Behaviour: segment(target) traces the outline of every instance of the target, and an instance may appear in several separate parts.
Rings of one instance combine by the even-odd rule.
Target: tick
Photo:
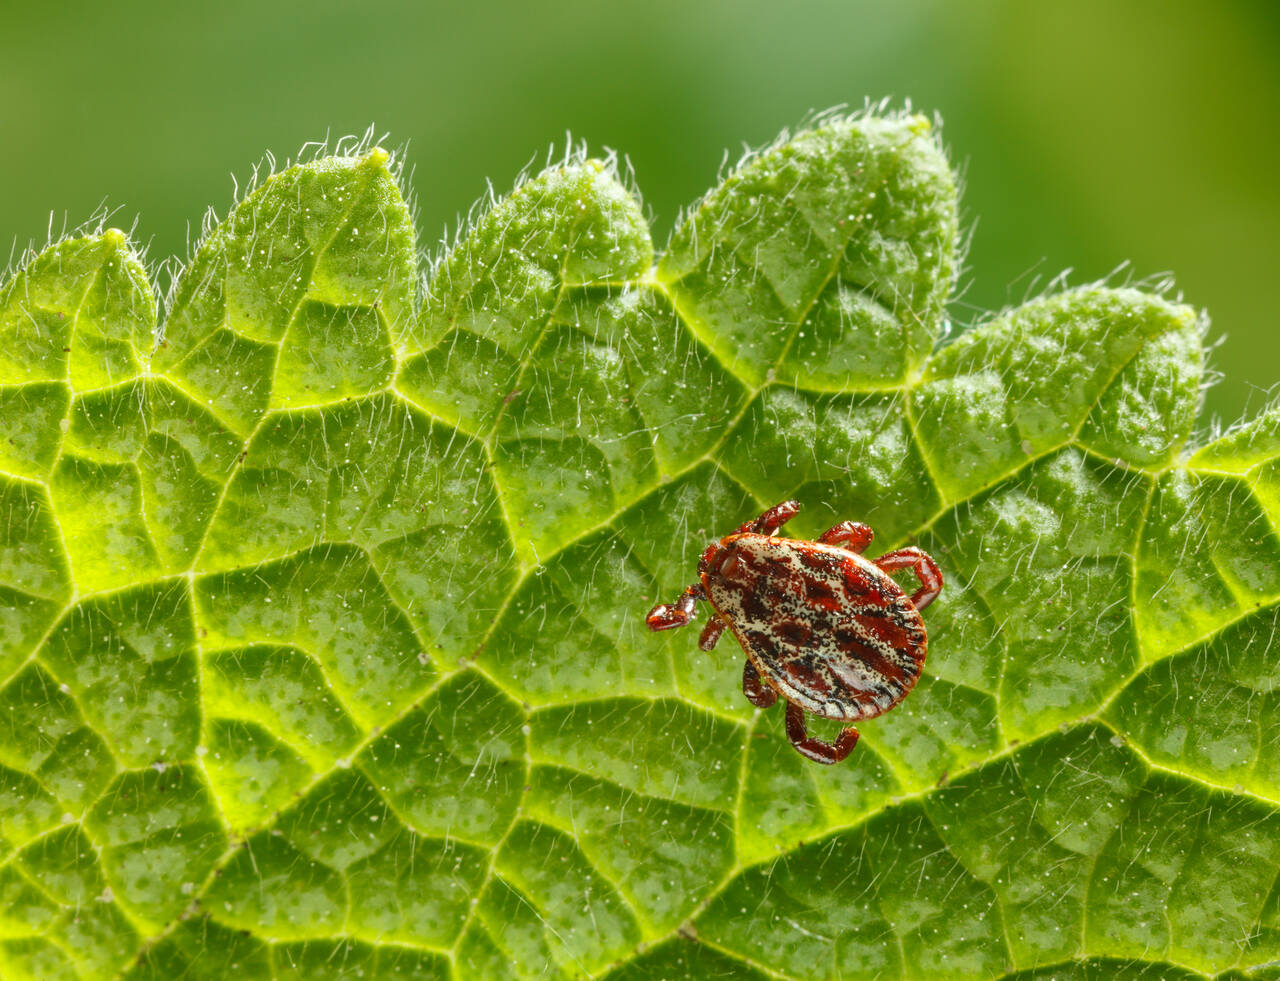
[[[686,588],[674,603],[654,606],[645,622],[654,631],[686,626],[692,620],[697,600],[707,600],[714,609],[700,635],[699,648],[709,652],[728,628],[746,653],[742,684],[745,697],[759,708],[769,708],[781,696],[787,704],[786,732],[796,750],[812,761],[831,765],[844,759],[858,742],[858,730],[849,724],[831,744],[807,735],[805,713],[846,722],[878,717],[902,701],[918,681],[927,654],[927,636],[921,613],[940,593],[944,581],[935,560],[917,547],[902,548],[869,561],[862,554],[874,538],[870,526],[848,520],[836,525],[813,541],[776,537],[776,532],[800,510],[798,501],[784,501],[706,548],[699,561],[700,581]],[[921,585],[908,597],[889,574],[911,568]]]

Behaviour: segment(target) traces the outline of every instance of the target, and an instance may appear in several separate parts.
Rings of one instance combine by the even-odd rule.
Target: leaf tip
[[[933,122],[930,118],[920,114],[914,114],[907,116],[904,120],[908,129],[916,136],[928,136],[932,135],[934,127]]]
[[[391,160],[391,153],[381,146],[374,146],[367,151],[360,160],[360,166],[372,169],[389,169]]]

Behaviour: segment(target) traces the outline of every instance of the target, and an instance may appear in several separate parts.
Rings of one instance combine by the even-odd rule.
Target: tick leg
[[[804,709],[793,703],[788,703],[786,715],[786,727],[788,738],[799,753],[812,761],[824,764],[835,764],[844,759],[856,746],[859,736],[858,730],[851,726],[845,727],[833,743],[828,743],[819,739],[808,736],[804,720]]]
[[[767,708],[773,705],[777,699],[777,692],[771,687],[762,682],[754,665],[748,657],[744,665],[742,685],[744,695],[752,704],[760,708]]]
[[[707,621],[700,635],[698,644],[699,648],[705,651],[712,651],[727,626],[717,615],[712,615]]]
[[[912,568],[922,585],[911,597],[912,604],[921,611],[936,598],[943,586],[943,577],[935,561],[926,553],[914,546],[887,553],[874,560],[874,564],[887,573],[906,568]]]
[[[793,500],[788,500],[780,503],[766,510],[759,518],[741,525],[738,529],[739,534],[745,532],[767,535],[771,535],[799,512],[800,508],[800,502]]]
[[[646,623],[650,630],[657,631],[686,626],[693,617],[697,600],[706,598],[701,583],[696,583],[686,588],[673,604],[659,604],[650,611],[646,618]]]
[[[871,528],[865,524],[851,521],[845,521],[830,528],[819,537],[818,541],[827,544],[836,544],[847,543],[847,548],[856,553],[863,553],[874,538],[874,534]]]

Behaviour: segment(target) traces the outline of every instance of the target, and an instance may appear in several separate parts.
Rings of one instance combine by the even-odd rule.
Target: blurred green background
[[[235,174],[242,182],[266,149],[286,158],[308,141],[375,128],[408,149],[424,244],[432,245],[492,180],[499,190],[568,130],[594,147],[612,146],[630,158],[662,242],[680,208],[713,182],[726,149],[732,158],[817,109],[889,96],[943,116],[945,138],[964,176],[964,213],[972,238],[954,321],[958,326],[1037,291],[1067,266],[1073,283],[1104,276],[1126,261],[1134,277],[1172,271],[1189,301],[1209,309],[1219,339],[1212,363],[1227,377],[1209,396],[1209,411],[1224,422],[1261,405],[1280,372],[1280,340],[1270,307],[1280,252],[1280,130],[1280,8],[1270,2],[1078,0],[1071,4],[937,0],[761,2],[587,2],[425,4],[379,0],[282,4],[225,0],[213,6],[139,2],[36,4],[0,0],[0,243],[43,241],[53,212],[55,230],[81,222],[102,202],[121,207],[113,222],[137,227],[153,261],[185,253],[208,204],[225,213]]]

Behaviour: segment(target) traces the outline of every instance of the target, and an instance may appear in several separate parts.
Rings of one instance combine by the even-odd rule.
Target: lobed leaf
[[[609,162],[574,157],[518,184],[428,269],[420,298],[414,230],[390,156],[378,149],[294,165],[262,182],[209,232],[176,287],[159,333],[150,280],[125,235],[111,229],[64,241],[32,257],[0,287],[0,971],[7,978],[981,977],[1015,979],[1270,978],[1280,957],[1280,674],[1280,416],[1275,409],[1199,447],[1192,441],[1205,374],[1204,315],[1154,292],[1094,285],[1036,299],[942,344],[957,260],[955,181],[928,123],[916,117],[832,117],[747,159],[690,211],[658,256],[638,199]],[[927,615],[931,647],[922,683],[898,709],[864,725],[856,754],[836,768],[814,767],[789,748],[779,710],[757,711],[740,696],[741,655],[729,640],[705,655],[689,631],[650,635],[641,617],[691,580],[704,544],[786,496],[804,502],[794,535],[856,517],[877,529],[876,551],[918,542],[939,560],[948,585]]]

